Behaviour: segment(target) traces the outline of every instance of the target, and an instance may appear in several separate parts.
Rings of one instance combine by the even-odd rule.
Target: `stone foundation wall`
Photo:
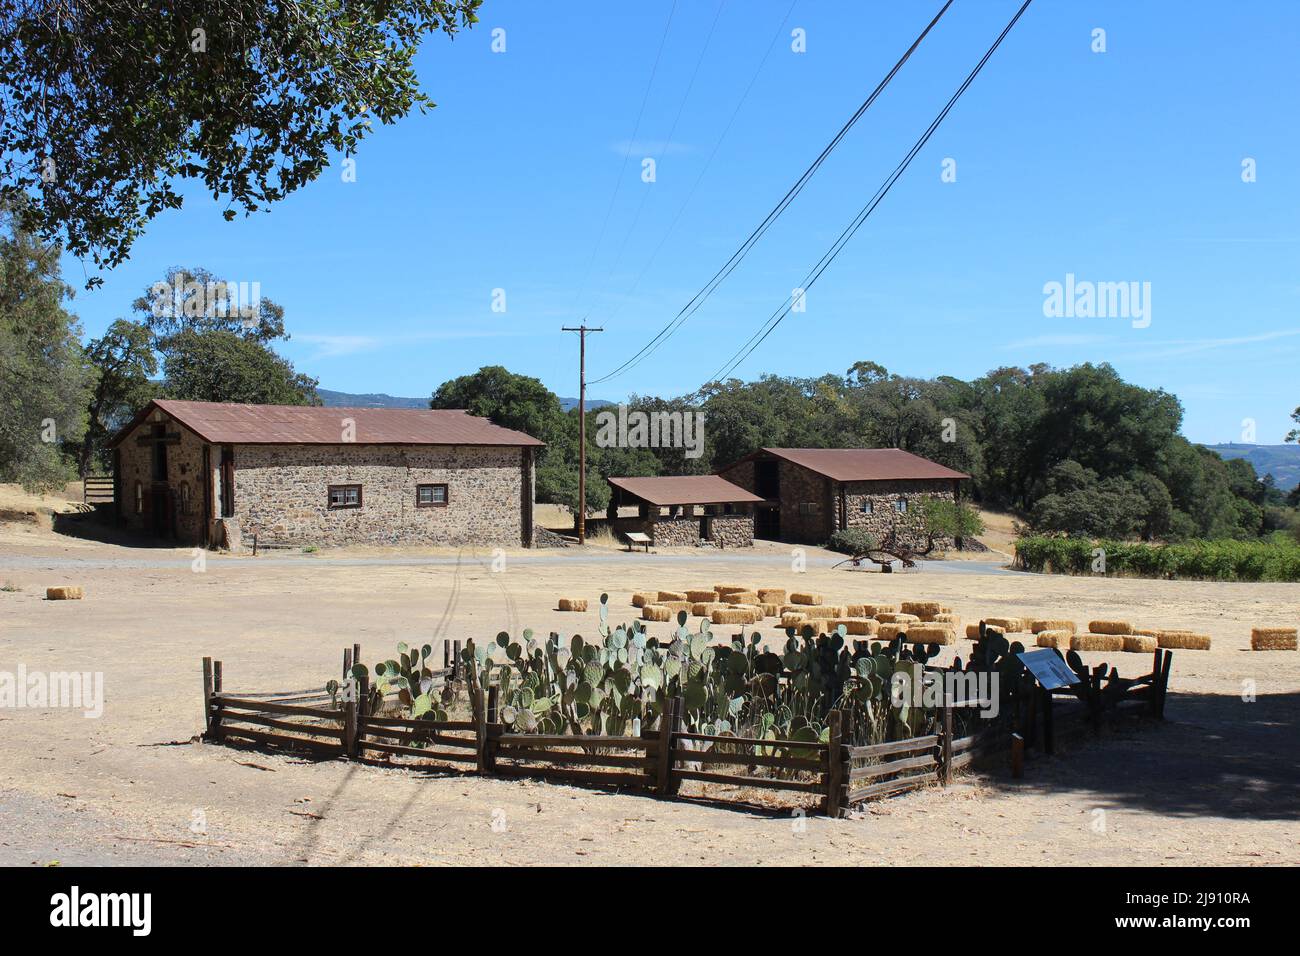
[[[518,547],[523,542],[523,449],[463,446],[384,446],[358,445],[236,445],[234,449],[235,477],[235,507],[246,541],[255,533],[272,542],[334,546],[352,544],[492,545]],[[328,486],[359,483],[362,487],[361,508],[328,508]],[[416,507],[417,484],[447,484],[447,506]]]

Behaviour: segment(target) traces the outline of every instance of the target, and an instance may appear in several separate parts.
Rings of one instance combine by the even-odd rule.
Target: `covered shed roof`
[[[704,504],[728,504],[762,502],[762,498],[716,475],[696,475],[692,476],[679,476],[608,478],[610,485],[653,505],[662,506]]]
[[[938,479],[961,480],[971,477],[925,458],[897,448],[864,449],[860,448],[778,448],[764,447],[761,451],[786,460],[836,481],[859,481],[917,479]]]
[[[440,410],[268,405],[162,400],[151,401],[110,443],[117,445],[156,408],[164,412],[208,442],[222,444],[374,444],[419,445],[542,446],[542,442],[527,434],[495,425],[487,419],[469,415],[465,410]],[[345,418],[353,423],[349,430],[352,441],[345,441]]]

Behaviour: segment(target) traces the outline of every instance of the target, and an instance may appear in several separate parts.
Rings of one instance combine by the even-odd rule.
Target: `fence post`
[[[483,742],[483,756],[482,761],[484,774],[492,774],[495,770],[496,744],[496,734],[498,727],[498,704],[499,688],[494,686],[488,689]]]
[[[1172,663],[1172,651],[1166,649],[1160,675],[1159,712],[1158,716],[1163,719],[1168,685]]]
[[[1014,779],[1023,778],[1024,770],[1024,752],[1025,742],[1024,738],[1019,732],[1011,734],[1011,774]]]
[[[678,698],[671,698],[666,701],[664,713],[660,717],[658,732],[658,749],[656,771],[656,790],[659,795],[666,796],[670,791],[670,777],[673,764],[672,753],[674,741],[674,721],[678,702]]]
[[[356,700],[349,700],[344,702],[344,736],[343,745],[345,755],[349,758],[356,758],[358,751],[358,705]]]
[[[669,756],[665,776],[667,780],[667,794],[671,796],[679,793],[681,779],[673,774],[676,762],[672,755],[672,750],[676,745],[678,736],[682,733],[683,715],[684,710],[682,697],[679,695],[673,699],[670,738]]]
[[[212,718],[212,708],[211,699],[213,694],[212,671],[212,657],[202,657],[203,686],[203,697],[205,728],[205,735],[209,732]]]
[[[841,812],[843,795],[844,771],[842,724],[842,713],[837,709],[830,711],[828,719],[829,729],[826,813],[832,819],[838,818]]]
[[[453,643],[452,677],[453,681],[459,678],[461,665],[461,641],[456,639]]]
[[[343,652],[343,679],[345,680],[349,677],[352,666],[352,651],[346,647]]]
[[[444,675],[444,679],[448,679],[452,665],[451,658],[451,643],[449,639],[444,639],[443,656],[444,660],[443,665]]]
[[[1041,689],[1042,703],[1043,749],[1046,754],[1051,755],[1055,754],[1054,721],[1053,709],[1054,705],[1054,696],[1051,690]]]
[[[951,697],[945,694],[942,710],[940,770],[940,782],[945,787],[950,783],[952,774],[952,765],[953,719]]]
[[[212,690],[213,696],[218,696],[222,693],[223,685],[223,669],[221,660],[214,660],[212,664]],[[219,710],[212,715],[209,727],[209,736],[215,739],[220,739],[221,735],[220,718]]]

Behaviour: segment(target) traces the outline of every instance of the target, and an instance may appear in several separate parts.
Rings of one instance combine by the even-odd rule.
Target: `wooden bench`
[[[646,533],[633,531],[624,533],[628,544],[627,549],[630,553],[636,545],[644,545],[647,555],[653,540]]]

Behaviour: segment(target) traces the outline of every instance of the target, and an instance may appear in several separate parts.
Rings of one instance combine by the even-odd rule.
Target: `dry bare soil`
[[[1298,621],[1297,585],[1077,579],[1008,573],[998,560],[925,565],[919,572],[889,575],[829,568],[836,557],[808,548],[806,573],[792,572],[790,548],[767,544],[745,552],[688,551],[630,555],[611,548],[508,552],[498,573],[488,552],[348,551],[239,557],[209,555],[199,571],[189,550],[114,545],[56,533],[40,523],[0,523],[0,664],[0,671],[103,671],[106,703],[98,720],[67,710],[0,709],[0,863],[7,864],[654,864],[1300,864],[1300,653],[1249,651],[1251,624]],[[1112,735],[1030,763],[1023,781],[996,773],[874,804],[851,820],[799,819],[784,810],[740,810],[559,786],[309,760],[201,744],[201,656],[223,659],[227,690],[263,691],[318,686],[339,672],[342,648],[360,642],[366,662],[391,655],[395,644],[490,638],[501,630],[595,634],[597,596],[608,590],[615,618],[634,615],[629,594],[643,588],[683,589],[723,582],[817,590],[836,602],[935,598],[953,606],[964,620],[1007,615],[1128,619],[1146,627],[1191,627],[1214,636],[1210,652],[1176,651],[1166,724]],[[46,586],[84,585],[84,601],[46,602]],[[571,615],[554,610],[559,595],[591,598],[591,612]],[[1109,655],[1125,675],[1149,670],[1147,655]]]

